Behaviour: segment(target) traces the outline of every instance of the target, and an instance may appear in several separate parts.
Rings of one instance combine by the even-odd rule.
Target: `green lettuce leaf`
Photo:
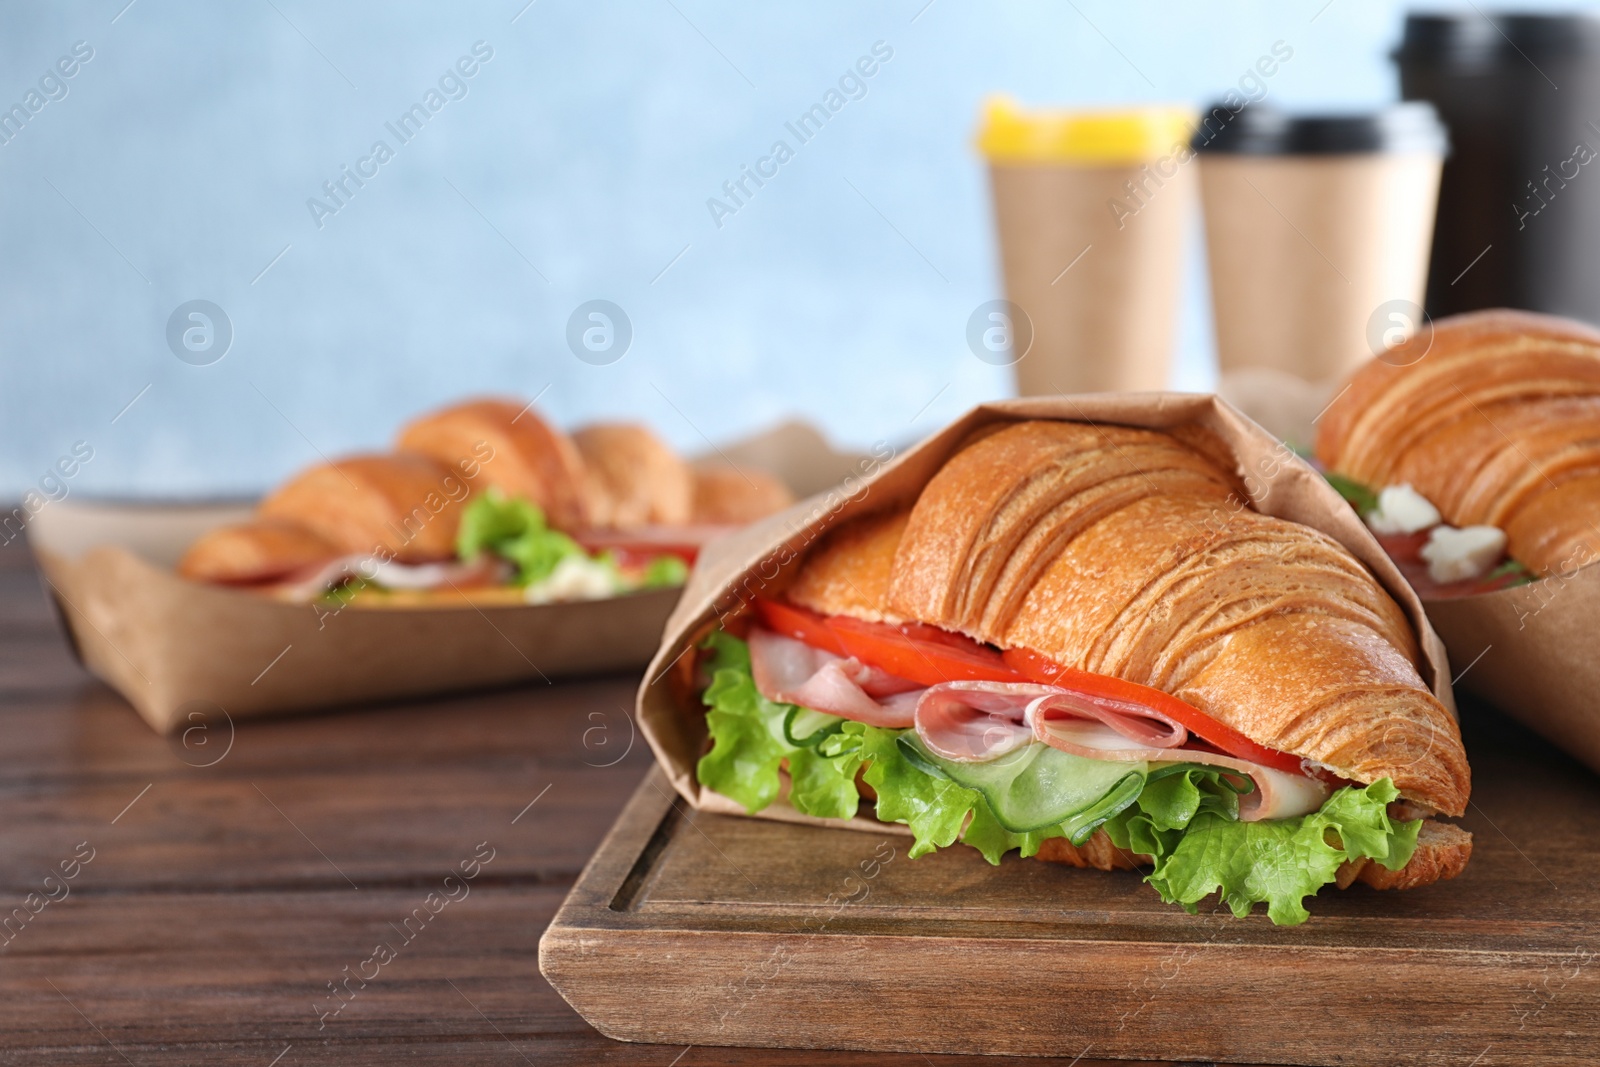
[[[1237,800],[1226,797],[1228,788],[1212,768],[1191,768],[1151,783],[1133,806],[1105,824],[1110,837],[1117,846],[1153,857],[1156,866],[1146,879],[1168,903],[1178,903],[1193,914],[1199,901],[1216,891],[1237,917],[1248,915],[1255,903],[1264,903],[1273,924],[1296,925],[1309,917],[1302,900],[1333,880],[1340,864],[1366,856],[1395,871],[1406,864],[1414,850],[1421,820],[1397,823],[1388,818],[1386,808],[1399,794],[1388,778],[1364,787],[1347,787],[1334,793],[1318,812],[1295,818],[1247,823],[1237,821]]]
[[[1330,472],[1324,472],[1324,478],[1357,512],[1363,518],[1378,507],[1378,493],[1371,488],[1350,478]]]
[[[650,589],[681,586],[686,583],[689,572],[689,566],[683,559],[675,555],[667,554],[653,558],[646,566],[641,581],[643,588]]]
[[[464,511],[457,536],[457,554],[462,560],[471,561],[488,551],[518,566],[517,583],[525,586],[548,578],[562,560],[570,556],[586,556],[585,550],[568,536],[548,527],[542,509],[525,498],[509,498],[497,489],[492,488],[473,498]]]
[[[1063,826],[1048,827],[1020,833],[1007,830],[995,816],[987,801],[980,794],[972,810],[972,819],[961,836],[962,843],[977,849],[991,865],[998,865],[1006,852],[1016,848],[1024,859],[1036,855],[1044,841],[1051,838],[1068,836]]]
[[[851,818],[859,808],[860,795],[855,777],[862,764],[863,725],[848,721],[841,730],[828,736],[815,746],[793,748],[787,756],[791,785],[790,803],[797,811],[823,818]]]
[[[1343,861],[1365,857],[1399,870],[1414,852],[1420,821],[1394,822],[1385,809],[1399,794],[1390,780],[1336,791],[1318,812],[1293,819],[1239,823],[1239,794],[1254,787],[1217,768],[1188,764],[1154,764],[1145,779],[1123,774],[1097,803],[1080,809],[1067,822],[1019,833],[1005,827],[982,792],[951,780],[917,748],[901,741],[912,733],[840,720],[762,698],[753,681],[747,644],[719,631],[706,638],[712,680],[703,697],[713,746],[698,764],[699,781],[756,813],[779,797],[784,768],[791,778],[790,803],[803,814],[846,819],[858,810],[857,772],[876,791],[876,817],[909,826],[915,838],[908,855],[914,858],[962,841],[996,865],[1012,849],[1031,857],[1050,838],[1067,837],[1080,845],[1102,824],[1116,846],[1154,858],[1155,867],[1147,879],[1164,900],[1195,912],[1198,901],[1215,892],[1241,918],[1262,902],[1272,923],[1289,925],[1306,921],[1303,900],[1331,881]],[[797,733],[792,727],[803,714],[807,725]]]
[[[904,823],[913,831],[914,843],[907,855],[915,858],[951,844],[958,838],[969,815],[982,798],[978,791],[965,788],[947,779],[937,778],[912,764],[897,743],[904,730],[864,727],[862,755],[870,764],[863,778],[877,793],[876,814],[881,821]]]
[[[755,687],[747,644],[718,630],[708,636],[703,646],[712,653],[709,665],[712,679],[701,700],[708,706],[707,725],[714,745],[696,766],[700,783],[742,804],[752,814],[776,801],[781,789],[781,769],[788,768],[792,786],[789,801],[798,812],[819,817],[848,818],[854,815],[860,802],[855,776],[862,763],[862,724],[850,723],[812,747],[796,746],[789,741],[783,725],[795,706],[766,700]]]

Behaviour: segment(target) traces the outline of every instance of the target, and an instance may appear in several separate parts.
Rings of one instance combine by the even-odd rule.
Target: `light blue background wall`
[[[1400,5],[1349,0],[1170,3],[1095,0],[1055,3],[882,2],[726,3],[709,0],[518,0],[443,4],[102,0],[78,4],[8,4],[0,9],[0,105],[18,101],[80,39],[95,55],[0,153],[0,495],[16,497],[79,439],[96,454],[71,484],[75,493],[186,496],[259,490],[318,456],[381,444],[406,414],[469,392],[544,393],[540,407],[563,423],[617,415],[645,417],[686,450],[739,435],[790,414],[811,417],[843,443],[909,439],[1010,386],[1006,371],[977,361],[963,343],[968,313],[999,292],[984,174],[969,145],[981,98],[998,89],[1030,102],[1204,101],[1230,86],[1279,38],[1295,50],[1270,87],[1284,105],[1361,105],[1392,99]],[[894,57],[794,160],[719,230],[705,204],[879,40]],[[568,314],[593,297],[622,305],[636,332],[630,352],[610,367],[581,363],[564,343]],[[236,331],[230,352],[213,366],[188,366],[165,343],[169,313],[194,297],[223,306]],[[480,39],[494,56],[406,146],[384,129]],[[1195,246],[1174,384],[1202,388],[1211,381],[1209,323]],[[319,230],[305,202],[382,137],[397,155]]]

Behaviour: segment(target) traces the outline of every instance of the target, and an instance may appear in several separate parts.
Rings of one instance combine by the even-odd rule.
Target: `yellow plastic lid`
[[[1156,159],[1188,144],[1196,119],[1194,111],[1180,106],[1160,106],[1100,110],[1024,109],[1008,97],[992,97],[986,104],[984,122],[977,136],[977,146],[991,162],[1032,163],[1127,164]]]

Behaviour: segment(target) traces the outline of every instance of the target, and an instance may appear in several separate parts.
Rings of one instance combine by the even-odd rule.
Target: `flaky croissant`
[[[1404,798],[1434,811],[1459,816],[1466,807],[1471,779],[1456,723],[1418,674],[1418,642],[1400,608],[1347,549],[1315,529],[1250,511],[1230,472],[1211,458],[1211,443],[1195,434],[1034,420],[1010,425],[968,443],[925,485],[913,506],[867,517],[837,529],[808,557],[787,593],[789,601],[825,615],[929,623],[1005,649],[1027,649],[1066,665],[1164,690],[1263,746],[1303,757],[1357,783],[1391,777]]]
[[[542,420],[532,408],[507,399],[484,399],[463,403],[420,417],[403,428],[396,443],[399,449],[428,456],[452,468],[474,461],[481,466],[477,486],[498,488],[508,496],[526,498],[538,505],[554,528],[570,531],[590,526],[586,473],[579,449],[566,434]]]
[[[402,453],[351,457],[304,470],[262,501],[253,521],[212,530],[193,543],[178,564],[179,574],[199,580],[229,583],[250,583],[276,580],[343,556],[377,554],[402,563],[430,562],[452,557],[460,517],[459,508],[468,495],[472,479],[427,457]]]
[[[274,583],[346,556],[373,555],[400,563],[423,563],[453,559],[462,506],[471,494],[491,488],[538,505],[553,529],[616,546],[619,530],[640,545],[679,543],[648,528],[745,523],[790,503],[788,488],[768,473],[751,468],[694,470],[643,425],[602,423],[579,431],[573,438],[544,421],[530,406],[503,398],[463,402],[418,418],[402,429],[397,453],[352,457],[306,469],[264,500],[251,521],[210,531],[193,544],[179,563],[179,574],[202,581],[236,584]],[[693,531],[693,544],[708,533]]]
[[[771,473],[747,464],[738,466],[718,460],[709,460],[694,464],[693,521],[700,524],[713,525],[745,524],[780,510],[794,502],[794,496],[783,482]]]
[[[1540,575],[1569,571],[1600,557],[1600,332],[1574,321],[1520,311],[1494,310],[1443,318],[1411,340],[1359,369],[1320,420],[1315,452],[1327,469],[1374,488],[1407,483],[1433,504],[1452,526],[1490,525],[1506,531],[1509,556]]]
[[[683,525],[691,520],[694,498],[694,476],[689,466],[644,425],[626,423],[602,423],[579,428],[572,436],[584,462],[588,479],[590,516],[595,526],[624,529],[653,525]]]

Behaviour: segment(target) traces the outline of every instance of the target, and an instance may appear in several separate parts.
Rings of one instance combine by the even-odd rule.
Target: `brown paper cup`
[[[1025,312],[1032,327],[1032,343],[1014,366],[1018,393],[1026,395],[1162,389],[1168,381],[1187,224],[1193,212],[1194,167],[1167,160],[1170,177],[1152,175],[1150,165],[994,164],[989,168],[1007,298]],[[1143,201],[1128,190],[1141,188],[1147,193]]]
[[[1413,623],[1424,657],[1421,675],[1444,705],[1454,710],[1445,647],[1430,626],[1420,601],[1363,523],[1323,478],[1270,434],[1215,397],[1167,393],[1085,395],[1003,401],[981,405],[905,453],[887,460],[863,459],[859,477],[721,541],[702,555],[678,604],[667,623],[663,641],[638,692],[637,709],[642,731],[677,791],[696,808],[743,815],[743,807],[698,785],[694,767],[706,746],[705,709],[685,682],[685,665],[697,641],[720,621],[741,611],[751,598],[782,589],[815,539],[840,522],[913,499],[970,432],[987,425],[1025,419],[1054,419],[1161,429],[1194,422],[1214,432],[1231,451],[1253,508],[1265,514],[1300,522],[1332,536],[1358,557],[1375,575]],[[850,820],[819,820],[800,815],[781,800],[758,814],[762,818],[882,829],[883,825],[864,815]]]
[[[1202,153],[1199,162],[1220,371],[1224,377],[1243,369],[1268,368],[1317,384],[1340,378],[1374,355],[1368,328],[1380,306],[1400,299],[1421,311],[1441,164],[1438,155],[1362,153],[1279,157]]]

